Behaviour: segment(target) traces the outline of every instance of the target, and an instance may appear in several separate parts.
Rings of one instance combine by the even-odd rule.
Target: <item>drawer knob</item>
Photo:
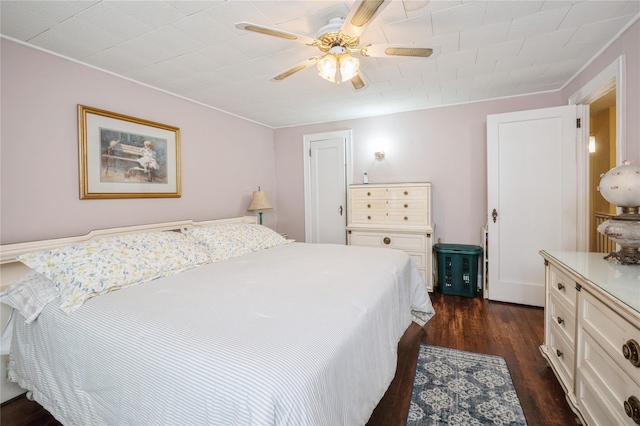
[[[370,196],[372,194],[369,192],[367,192],[367,196]]]
[[[636,367],[640,367],[640,346],[636,340],[632,339],[624,344],[622,348],[622,352],[625,359],[629,360],[630,363]]]
[[[408,195],[408,191],[404,191],[404,195]]]
[[[640,402],[636,396],[630,396],[627,401],[623,401],[625,412],[635,423],[640,425]]]
[[[562,324],[564,321],[561,317],[557,317],[557,320],[558,324]]]
[[[370,220],[371,218],[371,216],[367,216],[367,219]]]
[[[562,357],[563,355],[563,353],[558,349],[556,350],[556,354],[558,357]]]
[[[408,218],[406,215],[404,218],[405,221],[409,219]]]
[[[371,208],[371,205],[369,204],[366,205],[368,206],[366,207]]]
[[[561,283],[559,283],[557,284],[558,290],[562,290],[560,291],[564,290],[565,286]]]
[[[408,204],[404,204],[404,208],[408,208]]]
[[[388,243],[389,245],[391,241],[389,237],[385,237],[383,240],[384,244],[388,245]]]

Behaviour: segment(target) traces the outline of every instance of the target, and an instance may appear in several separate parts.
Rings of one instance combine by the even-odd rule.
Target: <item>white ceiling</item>
[[[269,78],[320,52],[316,48],[273,37],[235,29],[236,22],[247,21],[314,38],[318,30],[332,17],[345,17],[354,1],[307,0],[257,1],[238,0],[216,1],[13,1],[1,0],[0,7],[2,35],[138,81],[274,128],[376,115],[560,89],[628,24],[638,18],[640,1],[558,1],[491,0],[487,1],[447,0],[443,1],[393,0],[369,26],[360,38],[361,43],[412,44],[428,47],[439,46],[441,53],[431,58],[361,58],[361,71],[370,85],[356,93],[348,83],[338,86],[320,78],[312,66],[280,82],[271,82]]]

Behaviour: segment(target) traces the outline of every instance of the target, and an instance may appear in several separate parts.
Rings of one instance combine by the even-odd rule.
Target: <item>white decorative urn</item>
[[[640,216],[639,212],[640,206],[640,167],[626,161],[621,165],[610,170],[602,176],[598,189],[604,198],[610,203],[622,208],[622,213],[604,222],[598,226],[597,230],[611,239],[621,247],[621,251],[610,253],[606,258],[616,258],[621,264],[640,264]]]

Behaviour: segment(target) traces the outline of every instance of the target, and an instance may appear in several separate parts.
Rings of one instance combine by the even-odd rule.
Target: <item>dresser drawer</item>
[[[351,223],[356,224],[385,224],[387,220],[387,215],[385,212],[375,211],[361,211],[351,211]]]
[[[367,231],[351,231],[351,244],[359,246],[380,247],[394,248],[408,252],[424,252],[426,257],[426,236],[423,234],[399,233],[375,231],[371,232]]]
[[[363,212],[374,210],[385,211],[387,207],[387,203],[385,200],[369,199],[355,199],[351,201],[351,205],[352,211],[356,211]]]
[[[387,199],[387,193],[386,188],[382,187],[358,187],[356,188],[350,188],[350,195],[351,199]]]
[[[625,414],[624,402],[632,396],[640,399],[640,386],[609,355],[587,331],[581,330],[581,350],[582,355],[578,366],[576,378],[576,396],[582,411],[586,418],[588,424],[601,425],[634,425],[633,420]],[[640,376],[640,370],[636,372],[636,376]]]
[[[576,283],[558,268],[554,265],[550,265],[550,271],[549,292],[553,294],[563,301],[568,306],[575,311],[577,292],[576,287]]]
[[[574,346],[563,339],[562,334],[555,326],[551,325],[550,329],[548,346],[551,353],[549,355],[549,359],[556,369],[556,370],[562,377],[562,381],[565,385],[570,387],[569,392],[573,392],[574,364],[575,359]]]
[[[575,340],[575,320],[576,316],[574,311],[566,307],[563,303],[559,301],[557,296],[553,293],[550,292],[547,307],[548,322],[550,326],[554,326],[563,336],[566,341],[573,347]]]
[[[432,292],[433,290],[433,286],[432,281],[431,279],[427,279],[428,273],[426,269],[422,268],[418,268],[418,270],[421,276],[423,282],[428,292]]]
[[[428,225],[428,215],[423,212],[389,212],[387,215],[387,223],[391,225],[405,225],[409,226],[414,225],[423,226]]]
[[[392,187],[388,188],[388,195],[387,195],[390,200],[393,199],[408,200],[417,199],[428,200],[428,187],[424,186],[417,186],[413,187],[409,186],[403,187]]]
[[[427,266],[426,263],[426,259],[427,257],[425,252],[413,252],[407,251],[407,252],[418,268],[424,268]]]
[[[387,204],[390,211],[417,212],[428,212],[427,200],[389,200]]]
[[[635,380],[636,384],[640,387],[640,368],[635,366],[623,356],[623,346],[632,339],[640,343],[640,329],[629,322],[607,306],[587,291],[583,289],[582,293],[580,311],[580,322],[582,330],[585,334],[591,336],[599,342],[601,350],[606,352],[612,361],[619,365],[622,370],[626,372],[627,375]],[[640,399],[640,394],[636,396]]]

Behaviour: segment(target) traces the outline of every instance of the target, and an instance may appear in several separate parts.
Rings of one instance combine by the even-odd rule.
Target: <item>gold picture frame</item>
[[[78,104],[79,165],[80,199],[149,198],[173,198],[181,196],[180,154],[180,129],[175,127]]]

